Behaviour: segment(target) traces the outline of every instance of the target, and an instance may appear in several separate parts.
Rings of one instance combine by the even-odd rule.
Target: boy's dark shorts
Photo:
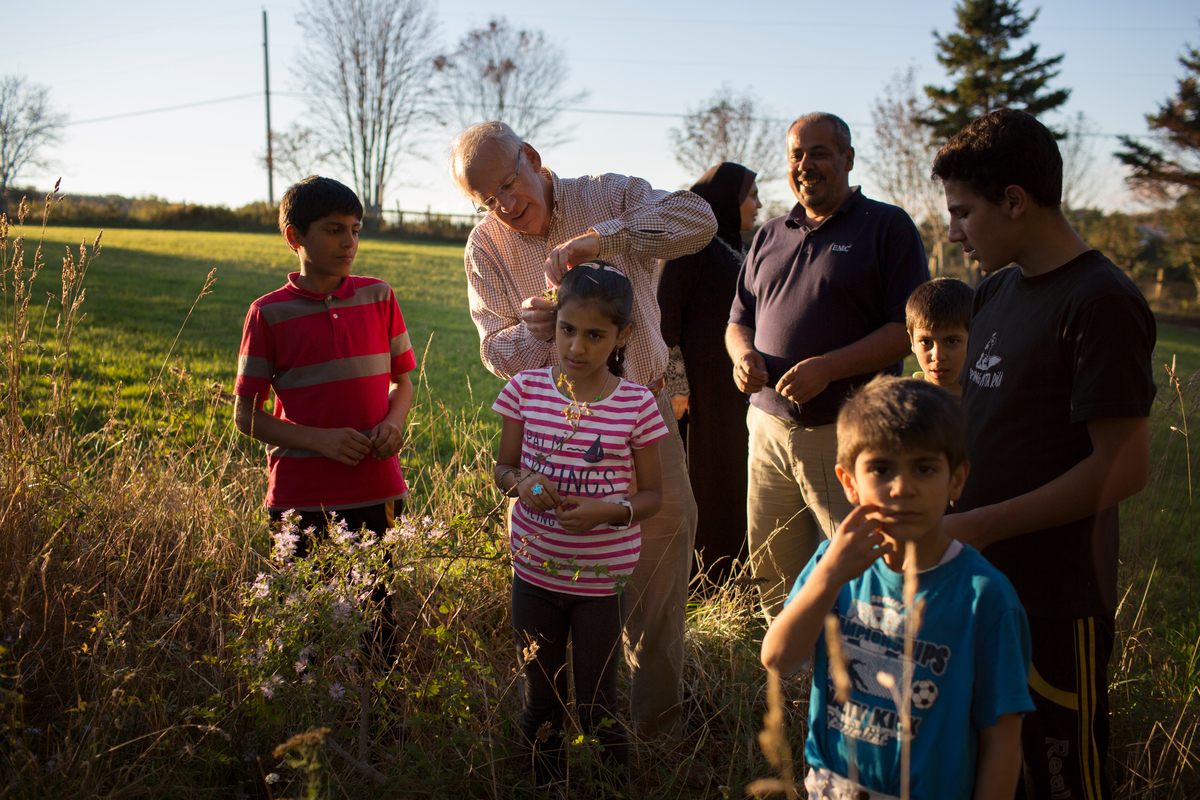
[[[373,505],[346,509],[333,509],[293,511],[298,517],[297,526],[300,536],[295,552],[295,558],[306,558],[310,549],[309,535],[304,532],[311,527],[316,537],[323,540],[326,536],[331,514],[336,514],[339,519],[343,519],[350,530],[357,531],[364,527],[381,537],[393,526],[395,515],[403,513],[404,499],[400,499]],[[273,532],[281,526],[283,516],[288,509],[269,508],[270,525]]]

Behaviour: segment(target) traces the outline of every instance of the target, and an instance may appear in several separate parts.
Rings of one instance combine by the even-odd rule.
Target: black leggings
[[[512,590],[512,617],[518,654],[524,654],[532,641],[538,644],[536,655],[523,669],[521,729],[524,743],[531,751],[535,773],[539,782],[564,778],[565,757],[561,738],[567,693],[567,638],[572,634],[573,672],[579,721],[584,734],[595,734],[603,749],[604,763],[621,770],[628,762],[628,740],[618,714],[617,672],[621,654],[622,623],[618,595],[598,597],[571,595],[537,587],[514,575]],[[606,717],[612,724],[600,725]]]

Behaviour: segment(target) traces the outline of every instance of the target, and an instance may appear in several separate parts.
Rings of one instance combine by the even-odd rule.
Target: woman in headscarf
[[[738,164],[725,162],[708,170],[690,189],[710,203],[718,223],[718,233],[705,248],[694,254],[667,262],[663,268],[658,292],[663,337],[669,347],[681,349],[690,394],[686,402],[688,419],[686,441],[691,483],[699,512],[695,546],[709,578],[720,585],[728,578],[733,560],[746,561],[746,506],[748,434],[746,424],[747,402],[732,380],[732,365],[723,343],[741,265],[747,249],[740,232],[753,229],[759,207],[756,173]],[[677,412],[682,412],[683,401],[676,401]]]

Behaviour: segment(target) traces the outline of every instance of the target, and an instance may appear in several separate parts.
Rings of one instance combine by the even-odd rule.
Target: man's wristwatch
[[[610,523],[610,528],[616,530],[623,530],[628,528],[633,522],[633,511],[631,501],[623,499],[621,500],[609,501],[625,507],[629,510],[629,517],[627,521],[623,523]]]

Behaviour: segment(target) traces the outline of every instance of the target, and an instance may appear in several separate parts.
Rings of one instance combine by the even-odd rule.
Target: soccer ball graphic
[[[913,683],[912,692],[912,703],[915,708],[920,709],[928,709],[932,707],[936,701],[938,694],[938,689],[935,683],[930,680],[918,680]]]

